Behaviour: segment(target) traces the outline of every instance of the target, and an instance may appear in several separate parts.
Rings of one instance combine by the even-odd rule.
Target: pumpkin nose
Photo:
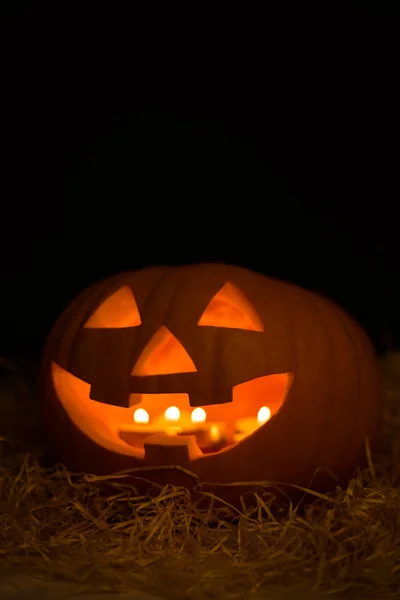
[[[183,346],[167,327],[161,326],[152,337],[142,352],[137,362],[132,370],[131,375],[144,377],[154,375],[164,375],[176,373],[191,373],[197,371],[193,361]]]
[[[161,326],[152,337],[142,352],[131,373],[130,384],[130,394],[176,394],[185,393],[189,395],[190,405],[194,407],[209,404],[227,403],[232,401],[232,389],[218,389],[208,383],[206,378],[200,378],[195,365],[193,361],[181,343],[165,326]]]

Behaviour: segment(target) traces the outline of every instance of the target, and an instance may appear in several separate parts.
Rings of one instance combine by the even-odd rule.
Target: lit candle
[[[139,424],[140,423],[145,424],[149,423],[149,416],[146,410],[140,408],[135,411],[133,418],[134,418],[134,422]]]
[[[139,408],[134,411],[132,424],[124,424],[123,428],[119,432],[119,437],[131,446],[139,448],[143,448],[144,441],[151,435],[163,433],[163,429],[158,422],[150,423],[150,417],[146,410]]]
[[[225,423],[221,422],[214,422],[212,423],[192,423],[190,428],[183,430],[182,434],[187,435],[194,435],[196,438],[196,442],[200,449],[204,451],[206,450],[211,451],[218,447],[223,447],[226,441],[226,432]]]
[[[165,430],[168,435],[174,435],[182,433],[181,413],[178,407],[174,406],[169,406],[166,410],[164,414],[165,422],[166,420],[167,425]],[[173,425],[173,423],[177,425]]]
[[[184,411],[180,411],[178,407],[174,406],[169,406],[163,414],[156,416],[151,422],[148,414],[144,409],[138,408],[134,413],[133,417],[134,423],[125,427],[119,434],[122,439],[133,446],[143,448],[144,442],[150,435],[159,434],[172,435],[190,435],[195,436],[198,447],[203,451],[215,451],[223,447],[226,441],[225,423],[221,422],[206,423],[206,411],[200,407],[195,408],[191,413]]]
[[[199,443],[199,446],[204,453],[216,452],[220,450],[226,446],[227,438],[225,424],[223,423],[212,423],[208,432],[208,437],[204,444]]]
[[[207,417],[206,412],[202,407],[196,407],[191,414],[187,413],[182,414],[182,418],[179,422],[181,429],[178,433],[182,435],[195,435],[197,445],[203,450],[212,448],[223,445],[226,439],[225,430],[225,424],[222,422],[217,422],[207,423],[206,420]]]
[[[249,417],[238,419],[235,423],[235,427],[234,442],[238,442],[250,435],[255,431],[262,425],[268,421],[271,415],[271,410],[266,406],[262,406],[258,412],[257,417]]]

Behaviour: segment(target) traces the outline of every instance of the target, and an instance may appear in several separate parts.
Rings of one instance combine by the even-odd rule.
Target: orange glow
[[[263,324],[255,309],[250,302],[240,290],[230,282],[227,282],[212,299],[198,322],[198,326],[209,326],[242,329],[263,332],[264,328]]]
[[[125,424],[128,429],[132,423],[133,413],[132,409],[118,407],[96,402],[90,399],[90,385],[74,376],[52,361],[51,366],[53,383],[56,394],[72,421],[87,437],[106,449],[117,452],[121,452],[121,443],[123,447],[123,453],[135,456],[140,456],[144,454],[121,441],[118,430]]]
[[[143,376],[190,372],[196,372],[197,370],[192,360],[182,345],[177,339],[165,326],[161,326],[151,339],[143,351],[132,371],[132,375],[138,375]]]
[[[191,421],[194,423],[204,423],[206,420],[206,412],[203,408],[199,407],[196,407],[192,412],[191,417]]]
[[[135,395],[130,407],[124,408],[106,404],[90,398],[90,386],[52,361],[51,370],[55,393],[71,419],[82,432],[96,443],[107,449],[124,454],[144,458],[144,442],[151,436],[162,431],[173,433],[192,430],[201,446],[207,447],[210,440],[216,442],[227,440],[226,445],[238,442],[254,432],[262,423],[258,423],[257,419],[266,417],[266,409],[270,411],[271,418],[277,413],[285,401],[293,378],[291,374],[278,374],[261,377],[233,387],[233,402],[226,404],[207,405],[205,410],[201,407],[194,408],[190,406],[188,394],[149,394]],[[207,423],[201,421],[205,416]]]
[[[284,403],[291,386],[293,379],[292,373],[282,373],[257,378],[233,387],[233,393],[234,417],[241,418],[251,416],[255,418],[257,424],[257,418],[260,410],[266,415],[264,407],[270,410],[270,417],[275,415]],[[239,412],[239,407],[246,406],[247,410]]]
[[[132,291],[129,286],[124,286],[106,299],[93,313],[84,326],[86,328],[121,328],[139,326],[141,322],[139,311]]]
[[[178,426],[170,426],[166,428],[166,434],[169,435],[177,435],[182,433],[182,428]]]

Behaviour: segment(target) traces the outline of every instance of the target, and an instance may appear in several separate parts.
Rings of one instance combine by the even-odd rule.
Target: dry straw
[[[13,437],[3,435],[3,455],[0,460],[0,560],[3,569],[16,567],[48,577],[78,582],[82,591],[126,591],[136,587],[172,598],[249,598],[251,594],[277,584],[333,594],[351,593],[358,597],[364,594],[381,598],[400,595],[400,397],[400,357],[390,356],[382,363],[387,382],[388,398],[385,415],[385,431],[378,451],[372,457],[369,451],[369,469],[357,472],[346,490],[337,489],[335,493],[318,497],[301,512],[295,505],[274,510],[271,495],[254,496],[253,509],[238,511],[226,505],[223,509],[210,508],[205,512],[192,502],[187,490],[167,486],[156,489],[152,497],[139,496],[127,481],[126,472],[107,478],[108,492],[104,494],[104,477],[72,475],[59,465],[48,468],[43,465],[43,448],[21,449]]]

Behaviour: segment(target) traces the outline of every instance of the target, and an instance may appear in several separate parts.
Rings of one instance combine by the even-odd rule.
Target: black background
[[[150,265],[216,261],[237,264],[317,290],[337,301],[363,324],[379,352],[399,345],[398,234],[399,167],[398,78],[398,19],[389,13],[377,16],[370,5],[328,18],[319,13],[302,14],[283,17],[207,12],[155,11],[150,15],[99,8],[96,4],[31,3],[7,5],[2,20],[3,68],[1,236],[1,354],[39,353],[51,326],[66,304],[84,287],[109,274]]]

